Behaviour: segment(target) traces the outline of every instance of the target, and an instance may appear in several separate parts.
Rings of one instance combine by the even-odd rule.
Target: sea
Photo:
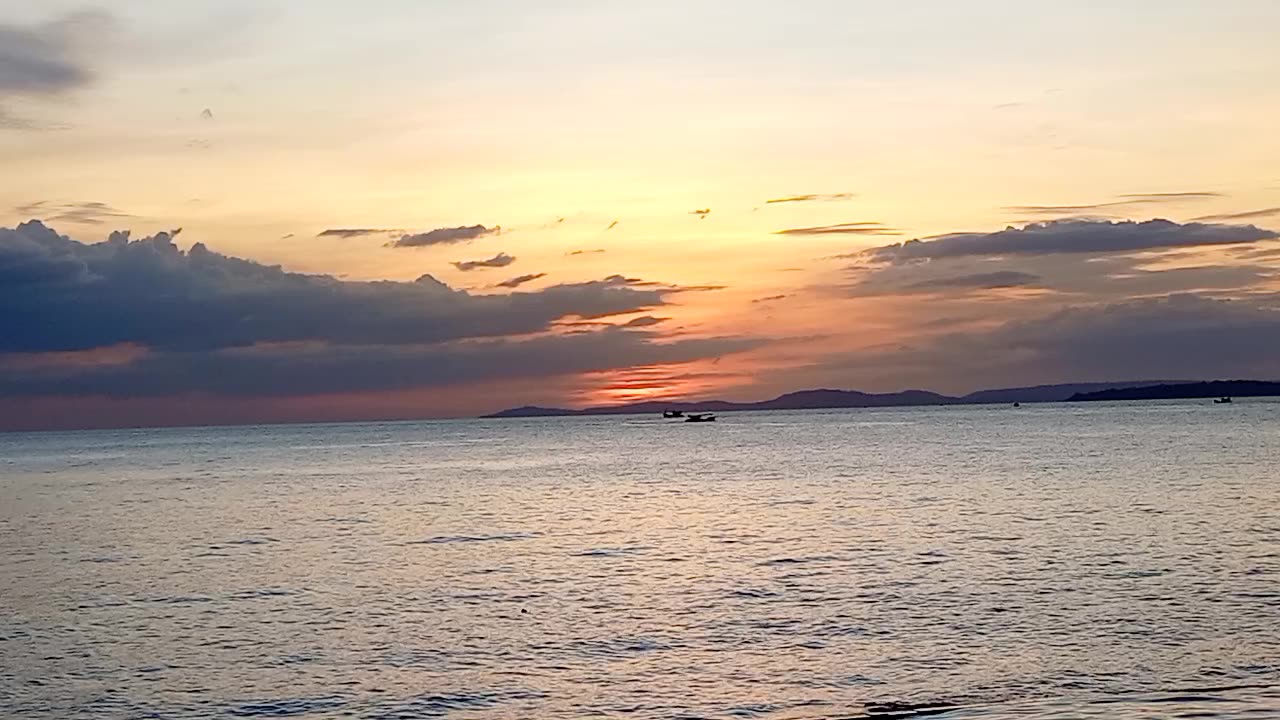
[[[1240,399],[1228,406],[1199,401],[730,413],[703,425],[636,416],[145,429],[0,435],[0,718],[44,719],[365,718],[534,719],[1061,718],[1280,718],[1280,401]]]

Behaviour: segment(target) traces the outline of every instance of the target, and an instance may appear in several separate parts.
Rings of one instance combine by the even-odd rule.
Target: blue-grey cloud
[[[651,327],[660,324],[669,320],[671,318],[662,317],[658,317],[646,315],[635,318],[622,325],[626,328],[640,328]]]
[[[1224,197],[1221,193],[1205,191],[1181,192],[1133,193],[1118,195],[1116,200],[1085,204],[1045,205],[1024,205],[1005,207],[1006,210],[1025,215],[1072,215],[1154,204],[1208,200]]]
[[[516,258],[503,252],[499,252],[498,254],[490,258],[482,260],[452,262],[451,264],[460,271],[467,272],[484,268],[499,268],[508,266],[514,263]]]
[[[389,245],[395,247],[421,247],[464,243],[482,237],[500,232],[501,228],[497,226],[491,228],[477,224],[478,225],[435,229],[430,231],[412,234],[405,234]]]
[[[102,34],[112,20],[106,13],[86,11],[70,14],[48,23],[37,25],[0,24],[0,129],[43,129],[51,126],[11,115],[1,104],[7,99],[18,97],[45,97],[61,95],[87,86],[96,78],[85,45]]]
[[[177,247],[170,232],[134,240],[127,232],[114,232],[106,242],[87,244],[62,236],[38,221],[0,231],[0,397],[81,396],[137,397],[203,393],[218,395],[296,395],[437,386],[452,383],[548,376],[649,364],[689,361],[755,347],[759,343],[738,338],[691,339],[669,342],[643,329],[645,323],[572,335],[554,332],[563,321],[632,314],[666,305],[668,296],[684,289],[621,276],[498,295],[471,295],[425,275],[412,282],[356,282],[296,273],[217,253],[198,243],[185,252]],[[103,363],[75,360],[81,352],[124,348],[123,360]]]
[[[348,345],[429,343],[536,332],[549,328],[557,319],[573,316],[598,317],[639,311],[665,305],[670,294],[680,289],[617,276],[590,282],[555,285],[537,291],[478,296],[454,289],[426,274],[413,282],[346,282],[327,276],[298,274],[217,253],[198,243],[185,252],[177,247],[170,232],[135,240],[126,232],[114,232],[106,242],[84,244],[61,235],[34,220],[0,233],[0,352],[77,351],[125,343],[170,350],[195,350],[250,346],[259,343],[315,342]]]
[[[1031,224],[1021,228],[1011,227],[993,233],[959,233],[898,243],[869,250],[863,255],[875,261],[895,262],[981,256],[1026,255],[1080,253],[1103,254],[1218,245],[1245,244],[1280,237],[1277,233],[1250,225],[1230,225],[1193,223],[1181,224],[1161,219],[1138,222],[1131,221],[1115,222],[1082,220],[1074,219]]]

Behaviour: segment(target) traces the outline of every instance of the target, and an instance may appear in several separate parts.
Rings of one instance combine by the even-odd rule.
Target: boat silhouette
[[[685,417],[685,422],[714,422],[716,419],[716,415],[709,413],[690,413]]]
[[[679,418],[684,417],[684,412],[680,410],[668,410],[663,412],[663,417],[668,419],[673,418]]]
[[[1233,402],[1231,397],[1225,396],[1214,400],[1214,404],[1229,404]]]

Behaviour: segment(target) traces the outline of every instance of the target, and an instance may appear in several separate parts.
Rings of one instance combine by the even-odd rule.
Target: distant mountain
[[[1108,401],[1209,398],[1225,397],[1257,397],[1280,396],[1280,382],[1237,380],[1221,381],[1178,383],[1168,383],[1125,388],[1115,388],[1092,392],[1079,393],[1071,397],[1070,401]]]
[[[1172,381],[1125,381],[1106,383],[1078,383],[984,390],[961,397],[954,397],[921,390],[915,390],[878,394],[847,390],[817,389],[788,393],[767,401],[742,403],[715,400],[700,402],[677,402],[653,401],[578,409],[555,408],[528,406],[504,410],[485,417],[504,418],[659,413],[666,410],[721,412],[756,410],[789,410],[951,405],[958,404],[1005,404],[1067,401],[1080,394],[1106,389],[1123,389],[1162,384]]]
[[[977,404],[992,403],[1006,403],[1065,402],[1077,395],[1105,390],[1130,388],[1164,384],[1179,384],[1193,382],[1185,380],[1149,380],[1141,381],[1054,384],[1024,387],[982,390],[961,397],[964,402]]]

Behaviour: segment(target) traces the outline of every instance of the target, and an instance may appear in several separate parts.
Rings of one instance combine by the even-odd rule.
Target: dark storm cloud
[[[338,228],[334,229],[326,229],[317,234],[317,237],[331,237],[350,238],[374,235],[382,235],[399,233],[403,233],[403,230],[378,228]]]
[[[923,290],[973,289],[995,289],[1037,285],[1040,281],[1040,277],[1034,274],[1016,271],[1007,270],[947,277],[921,281],[911,284],[908,288]]]
[[[102,224],[109,219],[133,217],[103,202],[85,202],[57,203],[45,201],[40,201],[14,208],[14,212],[20,215],[31,216],[39,216],[42,220],[83,224]]]
[[[807,194],[788,196],[766,200],[766,204],[792,203],[799,202],[828,201],[838,201],[852,199],[856,195],[852,193],[836,193],[832,194]]]
[[[1245,220],[1269,217],[1280,215],[1280,207],[1274,207],[1255,210],[1224,214],[1203,216],[1194,219],[1195,221],[1206,222],[1220,222],[1238,220]]]
[[[462,243],[500,232],[500,227],[489,228],[483,225],[478,225],[447,228],[441,228],[422,233],[402,235],[399,239],[389,245],[395,247],[421,247]]]
[[[528,274],[517,276],[501,282],[497,283],[497,287],[513,289],[525,284],[541,278],[546,277],[547,273],[537,273],[535,274]]]
[[[451,264],[460,271],[467,272],[483,268],[499,268],[508,266],[515,262],[516,258],[503,252],[501,252],[490,258],[482,260],[452,262]]]
[[[901,235],[901,231],[895,228],[888,227],[878,222],[851,222],[831,225],[787,229],[776,231],[773,234],[784,235]]]
[[[536,291],[479,296],[455,290],[426,274],[413,282],[348,282],[325,276],[298,274],[213,252],[200,243],[184,253],[167,233],[132,241],[126,232],[114,232],[106,243],[84,244],[60,235],[34,220],[12,229],[0,228],[0,354],[84,350],[131,342],[155,350],[209,350],[249,346],[259,343],[315,342],[336,345],[407,345],[540,332],[564,317],[597,317],[641,311],[665,305],[667,296],[682,289],[616,276],[597,281],[556,285]]]
[[[1116,222],[1081,220],[1062,220],[1031,224],[1021,228],[1011,227],[992,233],[960,233],[910,241],[872,249],[863,254],[867,258],[891,263],[977,256],[1030,255],[1072,253],[1124,253],[1172,248],[1251,243],[1280,237],[1277,233],[1250,225],[1229,225],[1196,223],[1178,224],[1161,218],[1143,222],[1126,221]]]

